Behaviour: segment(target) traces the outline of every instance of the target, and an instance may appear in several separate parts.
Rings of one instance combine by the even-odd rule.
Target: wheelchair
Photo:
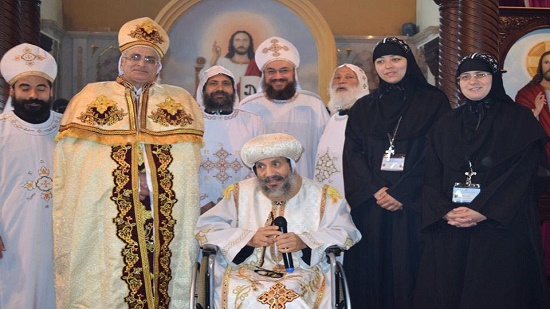
[[[195,263],[192,273],[190,309],[214,309],[214,288],[215,290],[214,268],[215,260],[218,253],[218,247],[211,244],[205,244],[202,248],[202,256],[201,261]],[[336,245],[328,247],[325,252],[330,271],[329,273],[331,281],[331,308],[336,309],[346,308],[351,309],[349,290],[344,271],[343,266],[336,258],[341,255],[344,250]]]

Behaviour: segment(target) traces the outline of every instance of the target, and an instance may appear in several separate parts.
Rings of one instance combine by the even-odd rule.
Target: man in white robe
[[[247,97],[241,101],[241,108],[261,116],[265,126],[265,133],[285,133],[295,136],[303,145],[305,152],[297,164],[297,172],[309,178],[313,178],[316,151],[319,141],[329,117],[325,106],[318,95],[300,89],[297,76],[297,69],[300,63],[300,56],[294,45],[285,39],[277,37],[271,37],[260,44],[256,51],[255,58],[258,66],[262,72],[261,92]]]
[[[353,106],[357,99],[369,94],[368,81],[366,74],[362,69],[352,64],[345,63],[337,67],[333,73],[329,90],[330,99],[328,105],[330,111],[332,116],[326,126],[318,146],[316,159],[314,180],[320,183],[325,183],[335,187],[339,192],[344,193],[344,189],[342,161],[342,156],[345,138],[345,130],[348,117],[347,112]]]
[[[303,149],[299,141],[291,135],[276,133],[257,136],[248,141],[241,150],[242,161],[253,170],[256,176],[232,185],[226,190],[224,199],[213,208],[199,217],[196,228],[196,237],[202,245],[207,243],[216,245],[220,248],[216,265],[215,308],[328,308],[331,300],[329,270],[324,251],[329,245],[337,245],[347,250],[362,238],[352,220],[344,199],[334,188],[327,185],[320,185],[309,179],[301,176],[295,170],[295,163],[302,153]],[[273,222],[279,216],[286,218],[288,232],[283,234]],[[288,269],[284,264],[282,254],[290,254],[294,270]]]
[[[8,83],[13,110],[0,113],[0,309],[25,308],[55,308],[55,298],[53,279],[52,202],[52,168],[55,143],[54,139],[59,127],[61,115],[51,111],[53,91],[52,85],[57,73],[57,64],[53,57],[46,51],[36,46],[24,43],[14,47],[4,54],[0,63],[1,74]]]
[[[230,184],[243,180],[248,177],[253,176],[249,168],[242,164],[240,157],[240,150],[243,144],[251,138],[263,133],[263,122],[258,115],[235,108],[239,99],[237,92],[235,80],[232,72],[221,66],[214,66],[201,73],[196,99],[203,109],[205,128],[203,149],[201,149],[202,159],[199,182],[201,213],[213,207],[222,197],[224,189]]]

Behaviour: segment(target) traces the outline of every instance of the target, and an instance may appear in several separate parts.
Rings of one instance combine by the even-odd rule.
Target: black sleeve
[[[245,261],[253,252],[255,248],[251,246],[245,245],[247,246],[243,247],[235,257],[232,262],[236,264],[239,264]]]
[[[364,122],[364,116],[365,112],[360,108],[362,104],[367,104],[367,101],[360,100],[350,110],[345,131],[345,138],[342,158],[343,168],[343,176],[346,200],[352,208],[360,206],[369,200],[374,198],[373,196],[379,189],[385,185],[385,182],[380,180],[380,178],[372,172],[368,162],[367,151],[364,146],[364,129],[362,126]]]
[[[302,260],[309,266],[311,263],[311,248],[307,247],[306,248],[302,250],[302,255],[303,253]]]

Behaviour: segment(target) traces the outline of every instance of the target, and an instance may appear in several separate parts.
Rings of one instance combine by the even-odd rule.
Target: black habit
[[[356,102],[350,110],[346,129],[343,159],[345,194],[347,200],[351,207],[351,213],[355,224],[362,234],[362,240],[346,252],[344,265],[350,288],[352,308],[392,308],[405,309],[411,307],[419,255],[419,242],[421,189],[424,172],[423,155],[425,147],[425,136],[437,118],[450,110],[450,106],[444,93],[427,83],[411,54],[408,59],[406,76],[398,84],[389,84],[381,80],[380,87]],[[390,145],[389,137],[394,136],[395,154],[405,154],[405,163],[403,172],[381,170],[383,155]],[[403,210],[391,211],[386,210],[377,205],[373,195],[383,187],[388,187],[387,193],[403,204]]]
[[[500,72],[493,75],[493,88],[487,97],[480,101],[468,101],[438,121],[428,136],[425,185],[423,191],[422,231],[426,241],[424,247],[420,265],[415,302],[415,307],[424,309],[467,308],[485,308],[546,309],[548,296],[545,287],[539,223],[533,188],[538,163],[543,159],[543,144],[546,138],[546,134],[530,110],[513,102],[504,92]],[[471,183],[480,184],[481,191],[470,204],[453,203],[451,199],[455,182],[464,183],[466,179],[465,172],[469,171],[469,160],[476,174]],[[443,218],[448,212],[459,206],[467,206],[488,218],[469,228],[461,228],[450,225]]]

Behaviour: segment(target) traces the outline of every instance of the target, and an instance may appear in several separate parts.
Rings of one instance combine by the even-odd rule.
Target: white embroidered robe
[[[19,119],[11,110],[0,115],[0,233],[6,248],[0,261],[0,309],[23,308],[55,308],[55,296],[53,282],[52,198],[53,156],[55,144],[54,138],[58,131],[61,115],[53,112],[44,124],[30,124]]]
[[[249,111],[258,115],[262,118],[265,128],[265,133],[284,133],[289,134],[297,138],[304,148],[304,152],[299,160],[297,161],[296,170],[299,174],[311,179],[313,177],[316,151],[320,138],[329,119],[329,115],[325,106],[318,96],[310,92],[301,90],[297,90],[296,95],[292,98],[288,100],[268,100],[263,91],[245,98],[240,102],[240,108]]]
[[[235,109],[230,115],[214,115],[203,112],[205,126],[204,141],[204,145],[201,150],[202,160],[200,171],[199,185],[200,189],[200,203],[201,207],[210,202],[216,203],[221,199],[223,192],[228,185],[243,180],[248,177],[253,176],[250,169],[244,165],[240,157],[240,150],[244,143],[251,138],[263,133],[263,122],[259,116],[246,111]]]
[[[315,173],[313,179],[319,183],[324,184],[328,184],[334,187],[342,194],[344,194],[343,169],[342,157],[345,138],[345,132],[348,116],[335,113],[330,119],[320,140],[317,151],[315,169]]]
[[[272,203],[257,186],[255,178],[249,178],[228,188],[225,198],[213,208],[199,217],[196,228],[196,236],[201,244],[210,243],[220,247],[215,273],[217,286],[215,292],[216,308],[262,308],[262,304],[267,308],[267,304],[279,304],[284,306],[279,308],[327,308],[331,293],[324,286],[330,286],[328,271],[324,250],[331,245],[337,245],[347,249],[359,241],[361,236],[352,221],[346,202],[332,187],[319,185],[308,179],[302,177],[302,186],[297,194],[285,203],[284,213],[288,226],[288,232],[295,232],[311,250],[311,260],[309,264],[302,260],[302,251],[292,253],[295,272],[285,273],[283,277],[278,279],[260,275],[253,270],[258,266],[270,270],[280,271],[284,266],[281,257],[273,247],[255,248],[253,254],[237,266],[232,261],[251,239],[259,227],[266,226],[272,209]]]

